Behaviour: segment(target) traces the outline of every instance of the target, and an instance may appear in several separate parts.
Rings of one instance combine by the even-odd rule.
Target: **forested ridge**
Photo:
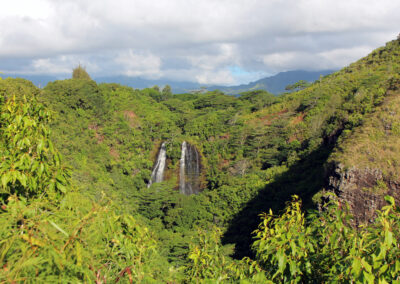
[[[236,98],[218,91],[196,94],[173,95],[169,87],[138,90],[116,84],[96,84],[81,66],[74,70],[73,79],[52,82],[42,89],[23,79],[0,79],[1,120],[0,125],[1,180],[0,201],[0,283],[26,282],[167,283],[304,283],[339,282],[392,283],[400,280],[400,210],[396,205],[400,195],[394,189],[399,183],[400,155],[397,150],[400,140],[398,114],[400,87],[400,41],[396,39],[336,73],[331,74],[298,91],[277,96],[260,90],[243,93]],[[383,200],[385,194],[386,205],[374,211],[374,218],[365,223],[359,222],[353,208],[332,185],[333,165],[355,172],[361,167],[380,171],[379,179],[361,183],[361,191]],[[201,160],[200,194],[189,195],[179,194],[181,149],[184,140],[197,150]],[[162,142],[166,150],[166,165],[163,182],[148,184]]]

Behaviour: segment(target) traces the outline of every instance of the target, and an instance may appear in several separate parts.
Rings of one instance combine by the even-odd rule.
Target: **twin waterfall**
[[[182,145],[180,164],[180,178],[179,189],[180,193],[187,195],[196,194],[200,192],[200,156],[198,151],[196,147],[184,141]]]
[[[201,186],[201,159],[200,154],[196,147],[184,141],[182,144],[181,153],[180,165],[179,188],[179,192],[186,195],[196,194],[200,192]],[[153,183],[162,182],[164,179],[164,174],[166,163],[166,146],[164,141],[161,145],[150,180],[148,183],[149,188]]]
[[[165,168],[166,162],[166,145],[164,141],[161,145],[154,168],[152,172],[150,181],[149,181],[147,186],[148,188],[150,187],[152,183],[162,182],[163,181]]]

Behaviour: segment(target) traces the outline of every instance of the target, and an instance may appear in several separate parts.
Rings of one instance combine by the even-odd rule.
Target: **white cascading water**
[[[149,181],[147,186],[148,188],[154,183],[162,182],[164,177],[164,173],[166,162],[166,144],[167,143],[163,142],[160,147],[157,159]]]
[[[196,194],[201,191],[200,185],[201,171],[201,161],[200,155],[196,147],[186,142],[182,142],[182,146],[180,164],[180,180],[179,189],[180,193],[187,195]]]
[[[185,166],[186,168],[185,163],[186,153],[187,149],[185,140],[182,144],[181,154],[180,163],[180,180],[179,189],[180,193],[186,194],[185,193],[186,181]]]

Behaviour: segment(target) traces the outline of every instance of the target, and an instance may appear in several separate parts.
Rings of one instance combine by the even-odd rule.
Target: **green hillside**
[[[254,90],[233,98],[218,91],[201,94],[172,95],[169,90],[148,89],[136,90],[116,84],[97,84],[89,78],[50,82],[44,89],[38,89],[28,81],[16,79],[0,80],[1,121],[0,126],[1,180],[0,203],[0,282],[74,282],[213,283],[350,282],[389,283],[398,279],[400,268],[398,243],[400,229],[398,179],[399,131],[400,41],[396,40],[336,73],[324,77],[303,90],[277,97],[264,91]],[[183,140],[198,150],[201,162],[201,193],[187,196],[179,193],[181,150]],[[162,142],[166,145],[166,167],[163,181],[147,187]],[[389,205],[380,212],[386,193],[395,198],[385,198]]]

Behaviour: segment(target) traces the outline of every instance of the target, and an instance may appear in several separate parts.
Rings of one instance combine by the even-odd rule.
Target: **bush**
[[[344,206],[335,201],[328,203],[322,212],[311,212],[306,220],[301,210],[301,202],[296,196],[288,205],[282,216],[278,217],[273,216],[272,212],[264,215],[261,223],[256,233],[256,240],[253,245],[256,255],[256,260],[264,270],[268,279],[294,283],[322,282],[371,283],[392,283],[400,280],[400,251],[398,247],[400,239],[400,208],[396,206],[393,197],[386,197],[388,205],[378,212],[378,217],[373,225],[366,227],[354,228],[351,224],[352,217]]]
[[[55,150],[49,137],[50,133],[47,124],[50,119],[49,113],[44,109],[42,105],[36,103],[34,99],[29,103],[25,98],[19,102],[14,97],[6,101],[1,110],[0,141],[0,155],[2,159],[0,166],[1,185],[0,192],[4,199],[8,196],[14,194],[30,197],[45,194],[65,193],[69,172],[61,165],[59,153]]]

